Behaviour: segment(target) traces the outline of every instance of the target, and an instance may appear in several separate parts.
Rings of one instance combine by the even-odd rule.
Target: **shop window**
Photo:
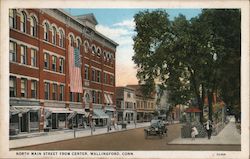
[[[9,56],[10,56],[9,59],[11,61],[16,62],[16,51],[17,49],[16,48],[17,46],[15,42],[11,41],[10,40],[9,47],[9,51],[10,49]]]
[[[16,97],[16,77],[10,76],[9,86],[10,96],[11,97]]]
[[[32,80],[31,83],[31,98],[37,98],[37,81]]]

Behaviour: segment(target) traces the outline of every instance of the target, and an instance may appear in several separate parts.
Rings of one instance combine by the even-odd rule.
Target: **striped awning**
[[[30,111],[38,111],[40,108],[40,106],[10,106],[10,109],[9,110],[11,115],[13,115],[21,113],[26,113]]]

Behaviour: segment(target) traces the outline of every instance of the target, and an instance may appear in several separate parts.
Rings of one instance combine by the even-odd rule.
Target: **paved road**
[[[159,137],[155,136],[151,137],[148,139],[144,139],[144,133],[143,128],[134,129],[120,132],[105,134],[98,135],[73,139],[46,144],[39,145],[14,149],[17,150],[143,150],[185,150],[193,150],[202,151],[207,150],[211,151],[215,150],[216,151],[220,150],[233,151],[240,151],[240,146],[234,145],[181,145],[167,144],[172,140],[179,137],[181,125],[177,124],[169,125],[168,137],[164,137],[163,139],[159,139]]]

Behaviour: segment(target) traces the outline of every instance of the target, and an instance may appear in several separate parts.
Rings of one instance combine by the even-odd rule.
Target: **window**
[[[46,53],[44,55],[44,67],[45,69],[49,69],[49,55],[50,54]]]
[[[55,71],[56,71],[56,67],[57,57],[56,56],[52,56],[52,70]]]
[[[113,85],[114,83],[114,78],[111,74],[110,76],[110,84]]]
[[[101,82],[101,72],[99,71],[97,71],[97,82]]]
[[[52,89],[52,100],[56,100],[57,98],[57,84],[53,84]]]
[[[84,79],[89,80],[89,66],[85,65],[85,70]]]
[[[55,27],[53,27],[52,30],[52,43],[55,44],[56,44],[56,40],[57,32]]]
[[[65,59],[61,58],[59,60],[59,72],[62,73],[64,72],[64,60]]]
[[[74,39],[72,35],[70,35],[70,46],[74,47]]]
[[[96,103],[96,93],[93,89],[92,94],[92,102],[95,103]]]
[[[108,74],[104,73],[104,84],[107,84],[107,75]]]
[[[62,30],[60,30],[59,33],[59,45],[60,47],[64,47],[64,35]]]
[[[60,85],[60,89],[59,100],[62,101],[63,101],[64,97],[64,86],[62,85]]]
[[[99,48],[98,47],[97,52],[98,57],[102,56],[101,55],[101,49]]]
[[[96,70],[92,69],[92,81],[95,81],[96,76],[95,78],[96,74],[95,76],[95,71]]]
[[[101,104],[101,92],[97,92],[97,103],[100,104]]]
[[[105,61],[106,59],[106,51],[103,51],[103,57]]]
[[[11,41],[10,40],[9,49],[10,49],[9,56],[10,56],[9,59],[11,61],[16,62],[16,43]]]
[[[26,14],[23,10],[21,13],[20,20],[20,29],[22,32],[26,32],[27,16]]]
[[[31,82],[31,98],[37,98],[37,81],[33,80]]]
[[[10,9],[9,12],[9,26],[12,28],[16,28],[16,10],[14,9]]]
[[[16,97],[16,77],[10,76],[9,87],[10,91],[9,89],[10,93],[10,97]]]
[[[44,27],[44,39],[45,41],[49,41],[49,27],[48,23],[45,23],[43,27]]]
[[[27,97],[27,79],[21,79],[21,97]]]
[[[79,50],[80,51],[81,42],[78,38],[77,40],[77,47]]]
[[[38,66],[36,64],[37,60],[37,56],[36,52],[38,52],[34,49],[31,49],[31,65],[34,66]]]
[[[88,41],[84,41],[84,50],[87,54],[89,49],[89,45]]]
[[[81,102],[81,94],[79,93],[77,93],[77,102]]]
[[[30,32],[31,36],[35,36],[33,37],[37,36],[37,23],[35,18],[33,17],[31,17],[30,26]]]
[[[96,46],[94,45],[92,45],[92,53],[95,54],[96,52]]]
[[[74,96],[73,92],[70,92],[70,101],[73,102],[74,102]]]
[[[49,100],[49,93],[50,87],[49,83],[45,82],[45,89],[44,87],[45,93],[45,99]]]
[[[27,59],[26,61],[27,57],[27,47],[25,46],[21,46],[21,64],[27,64]]]

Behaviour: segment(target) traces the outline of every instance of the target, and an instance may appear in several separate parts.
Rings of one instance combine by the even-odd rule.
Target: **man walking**
[[[211,139],[212,129],[212,124],[210,120],[209,119],[206,123],[205,127],[206,125],[206,128],[209,141]]]

